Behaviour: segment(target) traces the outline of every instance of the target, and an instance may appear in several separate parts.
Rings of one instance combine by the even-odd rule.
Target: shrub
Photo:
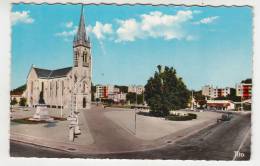
[[[192,113],[188,113],[188,116],[192,117],[192,119],[197,119],[197,114]]]
[[[21,106],[25,106],[27,101],[26,98],[22,97],[20,100],[19,105]]]
[[[169,115],[165,117],[166,120],[179,121],[185,121],[195,119],[197,118],[197,114],[189,113],[186,115]]]

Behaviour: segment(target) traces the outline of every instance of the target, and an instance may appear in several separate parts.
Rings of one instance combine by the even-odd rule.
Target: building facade
[[[214,88],[213,86],[205,85],[207,86],[203,86],[202,89],[202,95],[212,98],[223,97],[225,97],[230,94],[230,89],[229,87],[223,88],[217,88],[219,87]]]
[[[90,108],[91,102],[91,82],[92,72],[91,47],[90,40],[86,33],[85,27],[84,14],[83,8],[82,6],[78,31],[74,38],[73,43],[73,66],[54,70],[44,69],[32,66],[27,77],[27,86],[26,93],[27,103],[29,107],[33,107],[37,105],[39,100],[39,96],[42,91],[44,99],[46,105],[50,107],[58,107],[69,108],[71,105],[72,94],[76,95],[77,108]]]
[[[138,85],[130,85],[132,86],[128,86],[128,94],[129,92],[134,93],[140,94],[144,93],[144,89],[145,91],[144,86]]]
[[[236,95],[239,96],[244,100],[246,100],[251,99],[252,95],[252,84],[246,83],[239,83],[241,84],[237,84],[236,87]]]
[[[235,105],[232,101],[228,100],[207,100],[207,108],[210,109],[225,110],[233,110],[235,109]]]
[[[118,88],[113,85],[96,85],[95,99],[97,100],[98,99],[110,99],[117,103],[118,102],[125,101],[126,99],[126,93],[122,93],[119,88]]]

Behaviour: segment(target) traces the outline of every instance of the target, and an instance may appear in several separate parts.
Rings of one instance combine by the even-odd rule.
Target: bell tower
[[[90,108],[91,100],[91,74],[92,76],[91,69],[91,47],[90,40],[86,33],[84,15],[84,11],[83,6],[82,4],[80,19],[77,33],[74,38],[73,43],[73,75],[72,80],[73,78],[74,86],[79,80],[80,82],[77,89],[77,93],[79,94],[77,98],[77,104],[79,108]]]
[[[86,33],[85,26],[84,16],[83,5],[81,9],[81,13],[80,20],[78,30],[76,35],[74,38],[73,44],[74,58],[74,67],[89,67],[90,65],[90,57],[91,59],[90,50],[90,40]]]

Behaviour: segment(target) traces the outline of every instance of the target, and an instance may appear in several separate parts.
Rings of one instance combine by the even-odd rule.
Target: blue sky
[[[209,84],[220,87],[233,86],[237,83],[246,78],[252,77],[252,9],[249,7],[194,7],[172,6],[145,6],[85,5],[84,7],[86,26],[92,43],[93,75],[93,83],[127,85],[136,84],[145,85],[149,77],[152,76],[158,64],[163,65],[172,66],[177,69],[177,74],[182,77],[189,89],[199,89],[204,85]],[[12,52],[11,87],[14,88],[25,83],[27,75],[32,64],[38,67],[53,69],[70,66],[72,65],[72,41],[78,25],[81,5],[33,5],[17,4],[12,6]]]

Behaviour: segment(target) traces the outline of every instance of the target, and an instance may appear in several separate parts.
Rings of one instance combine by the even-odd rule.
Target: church
[[[32,66],[27,77],[27,88],[25,92],[25,95],[27,99],[27,103],[29,107],[34,107],[38,104],[39,100],[40,93],[42,92],[45,103],[48,107],[53,108],[70,108],[72,101],[72,95],[75,95],[77,108],[82,109],[89,109],[91,105],[91,76],[92,78],[91,47],[90,40],[86,33],[83,8],[82,6],[79,24],[77,33],[74,37],[73,44],[73,66],[54,70],[40,68]]]

